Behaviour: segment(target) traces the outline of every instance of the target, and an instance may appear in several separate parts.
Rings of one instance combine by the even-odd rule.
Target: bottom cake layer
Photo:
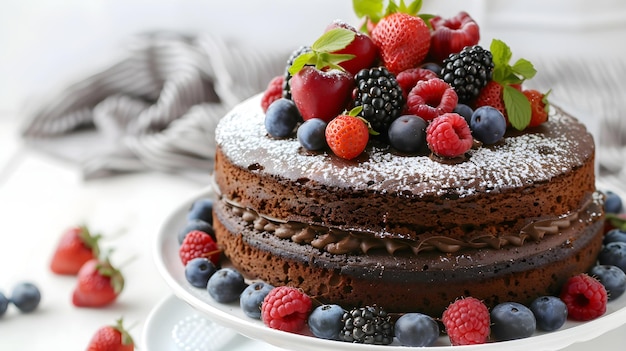
[[[471,296],[481,299],[490,307],[504,301],[513,301],[525,304],[542,295],[557,295],[562,285],[570,276],[587,271],[595,262],[602,245],[603,218],[593,213],[593,208],[587,209],[586,220],[581,219],[555,234],[546,236],[539,242],[530,241],[520,246],[508,246],[499,250],[487,249],[463,250],[456,253],[444,253],[436,251],[391,255],[381,250],[359,255],[344,254],[338,255],[321,251],[309,245],[298,244],[290,240],[281,239],[269,232],[257,230],[229,205],[219,200],[214,207],[214,227],[218,244],[233,265],[249,279],[260,279],[276,286],[286,285],[298,287],[321,303],[336,303],[345,308],[376,304],[391,312],[421,312],[438,317],[449,303],[462,296]]]

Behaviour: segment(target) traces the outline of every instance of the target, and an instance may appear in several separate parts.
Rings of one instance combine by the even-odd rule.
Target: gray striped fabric
[[[214,131],[217,122],[225,113],[242,100],[264,90],[271,78],[283,72],[289,52],[269,52],[228,42],[221,38],[210,35],[189,37],[170,33],[152,33],[135,37],[127,54],[108,68],[82,80],[53,95],[45,102],[28,112],[21,133],[30,145],[79,163],[86,179],[106,176],[122,172],[153,170],[209,175],[215,150]]]

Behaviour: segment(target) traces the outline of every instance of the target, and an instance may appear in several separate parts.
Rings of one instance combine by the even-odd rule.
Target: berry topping
[[[402,91],[394,75],[389,72],[385,67],[377,67],[369,69],[363,69],[355,76],[356,86],[353,92],[354,105],[363,107],[360,115],[368,121],[375,132],[386,134],[388,127],[396,118],[400,116],[404,103]]]
[[[459,299],[449,305],[442,315],[442,321],[452,345],[465,345],[482,344],[486,342],[490,333],[490,315],[488,309],[482,301],[472,297]]]
[[[184,271],[186,279],[192,286],[200,288],[206,288],[209,278],[215,273],[217,269],[215,265],[207,258],[203,257],[196,257],[188,262],[185,266],[185,271]]]
[[[526,97],[529,101],[531,106],[531,118],[528,127],[534,127],[540,125],[548,120],[549,108],[549,103],[547,99],[549,92],[545,94],[533,89],[528,90],[523,90],[522,92]]]
[[[216,302],[225,303],[235,301],[239,299],[241,294],[247,286],[241,273],[233,268],[228,267],[226,268],[222,268],[216,271],[209,279],[206,286],[209,294]]]
[[[400,152],[409,153],[417,153],[422,150],[425,150],[426,144],[426,132],[427,122],[420,117],[413,115],[404,115],[393,121],[388,131],[389,144]]]
[[[394,333],[394,326],[389,315],[380,306],[368,306],[361,308],[355,308],[344,313],[342,319],[343,326],[338,338],[343,341],[355,343],[383,345],[389,344],[393,341]]]
[[[567,306],[569,318],[580,321],[585,321],[592,320],[601,316],[606,312],[607,297],[607,293],[603,285],[597,280],[586,274],[579,274],[570,278],[561,289],[560,297]]]
[[[271,103],[277,100],[283,96],[283,90],[284,76],[275,76],[269,83],[261,98],[261,106],[264,113],[271,104]]]
[[[485,106],[489,106],[498,110],[507,118],[506,110],[503,98],[503,91],[504,87],[499,83],[495,81],[489,81],[486,85],[480,92],[475,101],[474,104],[475,109]],[[508,125],[508,118],[507,123]]]
[[[433,29],[431,40],[430,56],[436,60],[441,61],[446,58],[451,54],[460,52],[464,47],[478,44],[480,37],[479,25],[465,12],[460,12],[455,16],[447,19],[437,16],[430,19],[430,23]]]
[[[270,136],[276,138],[283,138],[290,137],[293,133],[298,123],[302,121],[302,118],[298,109],[293,101],[284,98],[280,98],[272,103],[267,109],[264,122],[265,122],[265,128]]]
[[[560,329],[564,324],[567,318],[568,310],[567,312],[567,307],[563,301],[557,297],[553,296],[542,296],[537,298],[531,303],[530,308],[535,316],[537,329],[545,331],[552,331]]]
[[[458,101],[458,96],[454,89],[447,83],[441,79],[437,78],[420,81],[409,91],[407,98],[407,109],[409,113],[422,117],[425,121],[430,121],[445,113],[452,112],[457,105]]]
[[[356,30],[353,26],[345,22],[338,20],[336,20],[328,26],[327,30],[338,28],[348,29],[356,34],[353,41],[344,48],[332,53],[335,54],[346,54],[353,55],[353,58],[339,63],[340,66],[353,75],[363,69],[371,67],[378,57],[378,49],[369,36]]]
[[[256,319],[261,319],[261,306],[264,300],[267,295],[274,287],[267,283],[259,281],[251,284],[244,289],[240,296],[240,306],[242,310],[248,317]]]
[[[505,118],[500,111],[490,106],[482,106],[475,110],[470,121],[470,128],[474,137],[485,144],[493,144],[502,139],[506,131],[506,122]]]
[[[394,329],[396,338],[397,338],[401,345],[415,347],[427,347],[433,344],[439,336],[440,331],[437,322],[429,316],[419,313],[408,313],[403,315],[396,321]]]
[[[490,313],[492,325],[491,330],[495,339],[501,341],[520,339],[530,337],[534,332],[536,328],[536,320],[531,310],[525,306],[521,304],[513,302],[507,302],[496,305]]]
[[[23,282],[18,284],[13,288],[10,300],[20,311],[26,313],[34,311],[39,305],[41,299],[41,295],[40,291],[36,285],[32,283],[28,282]]]
[[[622,242],[626,243],[626,231],[616,228],[609,230],[605,235],[603,240],[603,244],[606,245],[612,242]]]
[[[325,135],[325,131],[327,126],[326,122],[318,118],[313,118],[306,121],[298,127],[297,134],[297,138],[301,145],[306,149],[311,151],[315,151],[323,149],[327,146]]]
[[[282,90],[282,97],[288,99],[292,98],[291,92],[290,79],[292,78],[292,74],[290,72],[291,67],[296,59],[298,57],[305,53],[309,53],[312,50],[310,46],[301,46],[293,51],[288,58],[283,77]]]
[[[350,114],[338,116],[328,123],[325,132],[326,142],[335,155],[341,158],[349,160],[353,159],[360,155],[364,150],[369,139],[369,128],[365,121],[361,118],[354,115],[361,109],[357,107],[350,112]]]
[[[315,337],[332,340],[337,340],[340,332],[343,326],[342,319],[344,312],[343,308],[338,305],[332,304],[330,305],[321,305],[314,309],[308,318],[308,324],[311,331]]]
[[[454,88],[458,96],[460,102],[467,103],[479,95],[480,91],[492,78],[492,72],[494,68],[492,53],[478,45],[464,47],[460,52],[451,55],[443,61],[443,66],[441,72],[441,78]]]
[[[207,257],[212,261],[214,265],[219,266],[220,252],[216,243],[210,235],[202,231],[195,230],[188,233],[185,237],[179,249],[179,256],[183,265],[185,265],[194,258],[199,257]]]
[[[596,278],[605,288],[607,292],[608,300],[610,301],[615,299],[622,295],[626,289],[626,273],[618,267],[610,265],[597,265],[592,267],[589,273],[592,277]]]
[[[407,95],[415,85],[420,81],[432,79],[438,77],[437,73],[425,68],[411,68],[401,72],[397,74],[396,79],[403,92],[403,96],[406,102]]]
[[[450,158],[461,156],[466,152],[472,148],[473,140],[469,126],[463,117],[455,113],[446,113],[434,119],[428,126],[426,130],[426,138],[429,148],[437,155]]]
[[[468,126],[471,122],[471,118],[474,112],[474,110],[468,105],[459,102],[452,112],[456,113],[464,117],[464,118],[468,124]]]
[[[428,53],[430,45],[430,31],[424,20],[415,16],[403,13],[393,13],[381,19],[371,33],[372,39],[379,49],[385,66],[393,73],[398,73],[407,69],[419,66],[422,62]]]
[[[263,301],[261,310],[263,323],[272,329],[276,329],[288,332],[298,332],[305,326],[312,304],[310,297],[297,288],[284,286],[274,288],[270,291]]]
[[[598,255],[598,260],[599,264],[606,265],[611,265],[616,266],[626,272],[626,242],[612,242],[603,246],[601,250]]]

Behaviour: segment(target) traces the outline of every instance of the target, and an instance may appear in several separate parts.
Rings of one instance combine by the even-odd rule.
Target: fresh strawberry
[[[483,88],[476,99],[474,103],[474,109],[484,106],[490,106],[500,111],[506,118],[507,116],[503,98],[503,86],[499,83],[492,80]],[[507,124],[509,124],[508,119],[507,120]]]
[[[78,226],[69,228],[63,233],[53,254],[50,264],[51,271],[57,274],[72,275],[76,275],[83,264],[93,258],[98,257],[99,253],[99,247],[98,242],[101,236],[99,235],[92,235],[86,226]]]
[[[460,52],[466,46],[472,46],[478,44],[480,37],[479,27],[476,22],[470,17],[468,13],[462,11],[452,18],[445,19],[439,16],[430,19],[430,23],[433,29],[430,48],[430,56],[437,61],[441,61],[450,55],[448,54]]]
[[[134,351],[134,342],[128,331],[124,328],[122,319],[117,320],[115,325],[110,325],[99,328],[94,334],[88,344],[87,351]]]
[[[349,114],[343,114],[338,116],[329,122],[325,131],[326,140],[328,145],[335,155],[341,158],[349,160],[353,159],[360,155],[364,150],[369,140],[369,127],[365,120],[356,116],[361,110],[360,106],[352,110]]]
[[[362,69],[371,67],[378,58],[378,49],[369,36],[363,33],[359,32],[352,26],[344,21],[336,20],[327,27],[327,31],[336,28],[342,28],[350,30],[356,34],[353,41],[346,47],[340,50],[333,52],[335,54],[349,54],[354,55],[354,58],[339,63],[340,66],[353,75],[357,73]]]
[[[417,67],[424,59],[428,53],[430,45],[430,31],[424,20],[418,17],[403,13],[394,13],[381,19],[372,32],[372,39],[379,48],[384,64],[390,72],[396,74],[407,69]]]
[[[291,96],[301,115],[305,121],[314,118],[319,118],[327,122],[343,111],[349,102],[354,84],[353,76],[338,64],[356,57],[351,54],[340,54],[334,53],[347,47],[356,38],[356,33],[350,30],[341,27],[328,30],[311,45],[311,50],[303,53],[296,58],[288,71],[293,76],[290,80]]]
[[[261,101],[261,106],[264,113],[271,103],[281,98],[283,93],[283,89],[284,77],[281,75],[273,78],[268,85],[262,96]]]
[[[429,69],[417,67],[418,68],[411,68],[403,71],[396,75],[396,79],[402,90],[405,101],[406,101],[408,94],[415,85],[420,81],[427,80],[438,77],[437,74],[430,70]]]
[[[534,127],[540,125],[548,120],[549,108],[549,103],[547,97],[549,93],[544,94],[534,89],[521,91],[528,99],[531,105],[531,118],[528,127]]]
[[[79,271],[77,277],[77,283],[73,292],[72,299],[72,303],[78,307],[102,307],[110,304],[114,302],[123,289],[124,285],[124,278],[121,272],[111,264],[108,258],[103,259],[93,259],[86,262]]]

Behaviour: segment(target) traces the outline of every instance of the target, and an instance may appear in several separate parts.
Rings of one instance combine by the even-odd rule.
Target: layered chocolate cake
[[[394,312],[417,311],[439,316],[449,303],[462,296],[473,296],[492,306],[505,300],[527,304],[540,295],[557,295],[563,283],[574,274],[585,272],[594,264],[602,243],[603,212],[602,200],[595,187],[593,138],[579,121],[556,108],[552,108],[548,120],[541,125],[520,131],[510,128],[499,142],[489,145],[474,145],[460,161],[445,161],[431,155],[407,155],[396,152],[388,144],[370,142],[362,154],[351,160],[340,158],[329,151],[311,152],[303,148],[295,137],[271,138],[264,125],[265,116],[258,96],[241,104],[222,119],[216,131],[217,147],[214,178],[219,199],[214,208],[214,226],[218,244],[233,265],[251,279],[261,279],[276,286],[285,285],[298,287],[318,301],[337,303],[345,308],[376,304]]]

